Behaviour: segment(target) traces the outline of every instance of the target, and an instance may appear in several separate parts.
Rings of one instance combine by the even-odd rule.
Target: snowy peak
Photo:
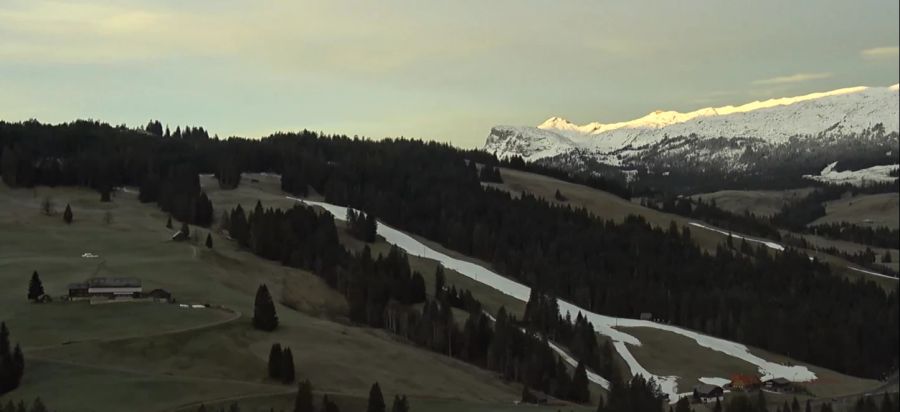
[[[887,87],[853,87],[797,96],[755,101],[735,106],[709,107],[687,112],[655,110],[642,117],[624,122],[606,123],[595,122],[580,126],[560,117],[552,117],[536,127],[504,127],[502,135],[496,135],[493,130],[483,148],[500,156],[519,155],[529,160],[552,156],[578,149],[597,154],[599,158],[627,147],[639,147],[658,143],[667,136],[696,136],[700,138],[754,138],[776,144],[784,143],[793,135],[832,135],[849,134],[862,131],[880,123],[889,132],[898,130],[898,85]]]

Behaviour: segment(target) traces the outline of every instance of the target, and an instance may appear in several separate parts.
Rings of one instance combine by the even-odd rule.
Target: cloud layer
[[[753,84],[760,85],[775,85],[806,82],[813,80],[826,79],[832,77],[832,73],[799,73],[791,75],[781,76],[754,81]]]

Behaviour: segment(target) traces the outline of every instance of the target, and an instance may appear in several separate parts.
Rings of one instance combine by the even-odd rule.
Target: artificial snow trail
[[[631,353],[627,345],[641,346],[641,341],[634,336],[616,328],[645,327],[674,333],[691,339],[701,346],[740,359],[757,366],[760,373],[766,379],[782,377],[795,382],[804,382],[816,379],[816,375],[806,367],[797,365],[790,366],[768,361],[751,353],[745,345],[710,336],[675,326],[643,320],[613,317],[590,312],[563,300],[558,299],[560,315],[575,318],[579,312],[590,321],[597,332],[607,336],[612,340],[615,349],[627,364],[632,375],[642,375],[647,379],[655,379],[663,393],[667,394],[671,402],[676,402],[679,396],[677,376],[664,376],[656,375],[645,369]],[[523,302],[527,302],[530,295],[530,288],[477,264],[452,257],[431,248],[410,236],[379,221],[377,233],[389,243],[397,246],[411,255],[438,261],[443,266]],[[335,216],[335,220],[346,220],[347,208],[327,203],[286,196],[288,199],[323,208]],[[607,388],[609,383],[598,375],[591,373],[588,379]],[[552,348],[571,364],[576,361],[558,347],[552,344]]]

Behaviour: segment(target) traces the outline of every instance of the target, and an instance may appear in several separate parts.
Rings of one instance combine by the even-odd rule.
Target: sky
[[[648,1],[581,0],[563,1],[501,0],[423,2],[419,1],[135,0],[0,0],[0,119],[10,121],[33,119],[55,123],[91,118],[115,124],[141,125],[154,118],[170,125],[199,125],[220,136],[260,137],[276,131],[311,130],[376,138],[401,136],[448,142],[461,147],[480,147],[494,124],[536,125],[555,115],[577,123],[626,121],[659,109],[684,111],[861,85],[886,86],[898,83],[898,25],[900,2],[887,0],[731,1],[712,0]]]

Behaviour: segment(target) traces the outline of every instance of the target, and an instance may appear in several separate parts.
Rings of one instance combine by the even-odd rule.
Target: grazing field
[[[6,287],[0,289],[0,320],[8,320],[12,341],[23,345],[27,365],[23,385],[0,400],[29,400],[40,395],[53,411],[81,411],[86,404],[96,411],[161,410],[234,396],[255,396],[294,392],[295,388],[266,380],[266,358],[272,342],[292,347],[299,379],[310,379],[318,389],[362,398],[375,380],[389,393],[404,393],[411,397],[443,397],[449,402],[504,404],[519,398],[522,387],[501,382],[493,373],[412,346],[378,330],[347,325],[345,300],[313,274],[279,265],[238,249],[235,244],[213,231],[214,248],[207,250],[202,241],[211,230],[191,227],[199,242],[170,242],[173,231],[165,227],[167,216],[152,204],[139,204],[133,190],[118,192],[111,203],[100,203],[96,191],[68,188],[13,190],[0,185],[0,278]],[[33,270],[39,271],[46,292],[55,297],[66,294],[66,285],[95,275],[140,277],[145,290],[161,288],[171,292],[179,303],[205,303],[230,309],[185,309],[172,304],[137,302],[94,305],[84,302],[29,303],[25,298],[29,279]],[[268,206],[290,206],[276,188],[245,181],[237,191],[221,191],[204,178],[204,185],[214,203],[217,217],[225,207],[239,203],[251,208],[259,198]],[[250,326],[253,298],[259,283],[267,283],[276,301],[281,327],[271,334],[254,331]],[[44,198],[52,198],[57,214],[45,217],[39,210]],[[60,211],[70,203],[75,217],[72,225],[63,224]],[[88,251],[98,258],[81,258]]]
[[[768,217],[774,215],[785,205],[792,201],[801,199],[811,192],[811,188],[775,191],[758,190],[754,191],[734,190],[727,190],[709,193],[698,194],[691,196],[692,199],[707,202],[715,201],[717,206],[727,211],[738,214],[749,212],[758,216]]]
[[[826,216],[820,218],[811,223],[810,226],[828,223],[846,222],[864,226],[877,227],[881,226],[893,229],[900,228],[900,194],[896,193],[877,194],[849,197],[831,201],[825,203],[826,209]]]

